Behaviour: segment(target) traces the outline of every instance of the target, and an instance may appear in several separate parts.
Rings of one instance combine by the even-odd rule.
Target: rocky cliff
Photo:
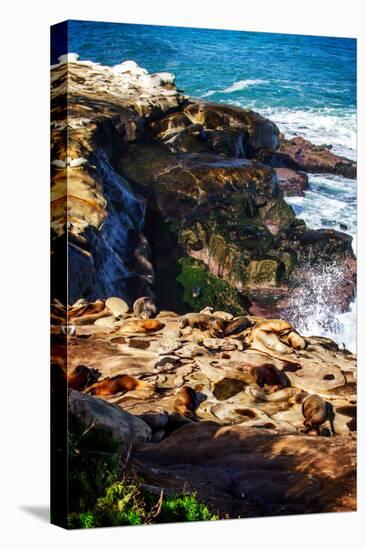
[[[55,264],[67,246],[70,278],[67,298],[61,288],[56,288],[54,297],[71,304],[80,298],[94,299],[118,295],[130,303],[141,295],[154,295],[162,307],[184,310],[191,291],[192,267],[199,265],[209,274],[225,282],[242,296],[252,296],[252,291],[280,289],[291,292],[317,263],[336,263],[344,274],[335,294],[341,296],[342,308],[352,297],[355,285],[355,261],[349,236],[333,230],[314,231],[299,220],[284,199],[284,192],[302,193],[293,183],[304,177],[304,171],[316,169],[338,173],[355,175],[355,163],[335,156],[327,149],[314,147],[305,140],[288,142],[281,136],[275,124],[253,112],[236,107],[199,101],[184,97],[174,85],[174,76],[167,73],[149,74],[130,60],[112,68],[80,60],[71,53],[52,68],[52,247]],[[342,296],[343,283],[347,283],[346,297]],[[188,258],[196,259],[196,263],[189,263]]]

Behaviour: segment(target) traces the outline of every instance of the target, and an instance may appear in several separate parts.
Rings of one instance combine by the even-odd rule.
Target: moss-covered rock
[[[217,277],[208,271],[205,265],[202,261],[196,260],[190,257],[185,257],[180,259],[179,263],[182,269],[177,279],[183,287],[183,299],[190,307],[194,311],[199,311],[207,306],[211,306],[215,309],[220,310],[224,310],[235,315],[242,314],[245,309],[245,298],[241,296],[239,292],[224,280]],[[195,297],[195,293],[199,294]]]

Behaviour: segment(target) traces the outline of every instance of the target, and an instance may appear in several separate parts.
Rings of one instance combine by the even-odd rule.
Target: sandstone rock
[[[185,344],[180,348],[176,350],[175,349],[175,353],[178,357],[185,358],[189,358],[189,359],[194,357],[203,355],[204,353],[202,346],[197,345],[193,343],[187,343],[189,344]]]
[[[235,340],[225,339],[211,338],[207,338],[203,340],[203,346],[208,349],[212,351],[231,351],[237,349],[238,346],[236,341]]]
[[[109,316],[97,319],[94,323],[95,326],[105,327],[112,328],[116,326],[116,320],[115,316],[111,315]]]
[[[147,424],[138,418],[121,409],[93,396],[80,393],[74,390],[70,390],[68,400],[70,412],[82,420],[88,427],[92,425],[102,428],[109,432],[116,440],[128,445],[149,441],[151,437],[151,430]]]
[[[238,107],[212,103],[192,102],[183,110],[194,123],[201,123],[205,129],[212,130],[243,129],[247,140],[246,155],[263,150],[275,151],[279,144],[279,131],[275,124],[254,112],[242,109]]]
[[[227,514],[231,517],[244,517],[299,513],[354,510],[356,493],[355,472],[356,449],[354,439],[348,437],[330,438],[313,437],[295,434],[276,433],[274,429],[252,428],[245,424],[223,427],[214,422],[192,423],[181,428],[159,443],[140,445],[133,455],[146,482],[156,486],[173,487],[178,493],[185,485],[185,490],[197,492],[197,496],[209,504],[223,515]]]

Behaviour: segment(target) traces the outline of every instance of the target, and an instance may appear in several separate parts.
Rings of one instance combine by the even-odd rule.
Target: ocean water
[[[81,58],[112,66],[130,58],[150,72],[167,71],[176,74],[176,85],[190,96],[204,98],[209,101],[230,103],[255,110],[274,121],[288,138],[299,134],[315,143],[332,145],[335,153],[356,159],[356,39],[202,29],[69,21],[69,52],[77,52]],[[316,174],[309,177],[310,187],[304,198],[288,198],[298,215],[312,228],[329,227],[345,231],[354,237],[354,249],[356,232],[356,182],[342,177]],[[344,342],[349,349],[355,351],[356,309],[352,304],[349,312],[340,314],[327,303],[327,295],[331,294],[331,279],[338,273],[320,274],[306,300],[313,299],[313,311],[323,312],[319,320],[309,312],[308,318],[300,315],[300,308],[293,320],[304,333],[330,336],[340,343]],[[67,53],[57,37],[52,42],[51,62],[55,64],[58,56]]]

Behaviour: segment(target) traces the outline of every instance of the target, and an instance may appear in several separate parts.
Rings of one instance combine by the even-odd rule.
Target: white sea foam
[[[357,229],[356,206],[356,196],[357,186],[356,181],[339,176],[318,174],[309,174],[309,190],[305,192],[305,197],[286,197],[286,201],[294,208],[297,217],[304,219],[308,227],[313,229],[326,228],[331,228],[345,232],[353,237],[352,246],[356,254],[356,233]]]
[[[343,276],[341,269],[335,264],[318,265],[316,270],[312,269],[309,279],[301,284],[299,291],[293,297],[284,313],[285,318],[289,320],[303,336],[322,336],[333,339],[339,345],[343,345],[352,352],[356,351],[356,303],[352,304],[350,310],[344,313],[339,313],[338,302],[334,291],[341,283]]]
[[[356,129],[356,111],[353,109],[339,109],[333,108],[311,109],[306,110],[275,107],[271,107],[263,109],[256,109],[254,104],[253,108],[276,123],[285,136],[289,138],[299,135],[318,145],[323,144],[332,144],[334,152],[352,159],[356,159],[356,142],[357,138]]]

